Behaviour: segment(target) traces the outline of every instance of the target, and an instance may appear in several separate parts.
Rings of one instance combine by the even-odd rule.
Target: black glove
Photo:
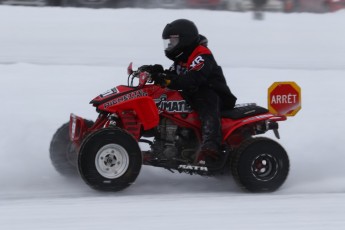
[[[170,80],[167,79],[167,75],[164,73],[155,73],[151,74],[151,77],[154,82],[155,85],[159,85],[163,87],[165,87],[169,85],[170,84]]]
[[[151,78],[157,86],[158,85],[165,87],[170,85],[172,81],[176,80],[178,77],[179,76],[168,71],[163,72],[165,73],[155,73],[151,74]]]
[[[156,65],[144,65],[138,68],[138,70],[143,72],[147,72],[151,74],[160,73],[164,72],[163,66],[158,64],[154,64]]]

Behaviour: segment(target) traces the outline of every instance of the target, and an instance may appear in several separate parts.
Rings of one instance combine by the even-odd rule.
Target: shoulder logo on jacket
[[[204,60],[201,56],[197,56],[193,61],[190,66],[190,70],[200,71],[199,70],[204,66]]]

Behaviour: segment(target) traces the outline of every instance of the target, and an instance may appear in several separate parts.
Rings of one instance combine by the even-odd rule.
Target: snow
[[[345,160],[344,133],[345,125],[343,121],[345,92],[343,88],[345,71],[345,32],[339,24],[345,20],[345,11],[328,14],[291,14],[267,13],[265,21],[254,21],[250,13],[221,12],[202,10],[81,9],[67,8],[41,8],[0,6],[0,96],[3,105],[0,114],[0,229],[8,230],[71,229],[211,229],[335,229],[343,229],[345,224],[345,174],[343,167]],[[103,193],[92,190],[79,179],[67,180],[56,173],[50,162],[48,151],[51,138],[57,128],[67,121],[71,112],[93,120],[97,114],[88,103],[93,97],[117,85],[127,83],[126,68],[131,60],[136,67],[145,64],[161,63],[167,68],[171,62],[163,56],[161,32],[165,24],[177,18],[189,18],[198,25],[200,32],[209,38],[209,44],[218,62],[222,67],[232,90],[239,99],[238,103],[255,102],[266,107],[268,86],[277,81],[294,81],[302,88],[302,108],[295,116],[280,124],[281,144],[287,149],[291,162],[291,172],[285,184],[277,192],[266,194],[253,194],[242,192],[230,177],[208,178],[171,173],[163,169],[144,166],[135,184],[120,193]],[[275,138],[270,132],[267,137]]]

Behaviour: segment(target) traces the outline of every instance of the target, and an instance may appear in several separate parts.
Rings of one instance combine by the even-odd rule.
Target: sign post
[[[268,108],[271,113],[279,115],[294,116],[301,108],[301,90],[299,86],[294,82],[275,82],[269,87],[268,92]]]

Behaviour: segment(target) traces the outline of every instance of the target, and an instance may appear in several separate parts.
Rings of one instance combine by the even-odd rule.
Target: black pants
[[[222,142],[221,122],[220,111],[221,105],[221,101],[218,95],[212,89],[208,88],[201,88],[196,91],[192,93],[188,93],[186,96],[187,101],[191,104],[192,108],[198,112],[201,122],[201,126],[202,142],[201,149],[208,149],[219,150]]]

